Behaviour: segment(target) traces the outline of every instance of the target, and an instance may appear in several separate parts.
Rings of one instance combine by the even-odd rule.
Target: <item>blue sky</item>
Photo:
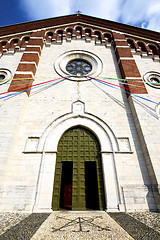
[[[72,14],[79,10],[84,14],[93,16],[114,21],[145,28],[156,31],[160,31],[160,0],[5,0],[1,2],[0,26],[4,26],[24,22],[31,21],[48,18]]]

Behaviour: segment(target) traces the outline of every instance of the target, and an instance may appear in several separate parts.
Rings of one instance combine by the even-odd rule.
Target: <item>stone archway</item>
[[[40,139],[38,147],[38,151],[42,153],[39,175],[38,177],[36,193],[34,207],[34,211],[39,212],[51,211],[53,194],[54,177],[55,173],[56,166],[57,150],[59,141],[63,135],[68,129],[80,126],[89,130],[94,134],[98,141],[100,145],[101,152],[100,152],[102,164],[102,168],[104,181],[105,207],[106,211],[116,211],[119,207],[122,202],[120,192],[116,170],[116,165],[114,159],[114,152],[118,151],[119,147],[115,136],[113,132],[105,122],[93,115],[84,112],[84,104],[79,101],[72,104],[72,112],[56,119],[48,126],[43,134]]]
[[[55,173],[53,194],[52,207],[53,210],[58,210],[61,208],[76,210],[84,210],[88,209],[97,210],[104,210],[105,206],[104,202],[105,202],[103,181],[102,162],[101,163],[100,145],[95,135],[89,130],[81,126],[77,126],[66,131],[61,138],[58,145],[58,151],[57,155]]]

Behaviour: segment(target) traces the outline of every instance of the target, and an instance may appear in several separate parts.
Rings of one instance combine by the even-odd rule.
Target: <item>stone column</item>
[[[35,199],[35,203],[33,211],[36,212],[51,212],[52,202],[53,188],[55,171],[56,159],[56,152],[46,152],[48,153],[43,153],[38,180],[37,183],[37,187]]]
[[[111,211],[118,211],[119,202],[118,197],[118,191],[116,175],[115,168],[114,164],[113,153],[102,153],[102,166],[104,181],[105,198],[106,202],[106,210],[110,212]]]

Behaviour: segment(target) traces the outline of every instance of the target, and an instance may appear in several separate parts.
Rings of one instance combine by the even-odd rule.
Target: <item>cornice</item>
[[[137,37],[141,37],[147,39],[154,40],[159,42],[160,40],[160,33],[158,32],[153,31],[140,28],[120,23],[94,17],[81,14],[75,14],[71,15],[53,18],[41,20],[29,22],[17,24],[3,27],[0,28],[0,37],[8,35],[20,34],[25,33],[32,31],[54,27],[59,26],[70,24],[79,23],[83,23],[87,25],[91,25],[97,27],[103,28],[105,30],[117,31],[122,33],[131,35]]]

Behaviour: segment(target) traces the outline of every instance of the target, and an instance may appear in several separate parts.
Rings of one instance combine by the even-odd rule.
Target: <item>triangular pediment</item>
[[[130,36],[131,35],[135,37],[145,38],[147,39],[158,40],[159,42],[160,34],[160,33],[128,25],[120,23],[107,20],[94,17],[81,14],[74,14],[72,15],[64,16],[41,20],[23,23],[2,27],[0,29],[0,38],[18,34],[20,35],[28,32],[29,33],[36,30],[42,30],[42,29],[46,30],[65,27],[68,26],[72,26],[76,24],[82,25],[86,27],[86,26],[107,31],[114,31],[123,33]]]

